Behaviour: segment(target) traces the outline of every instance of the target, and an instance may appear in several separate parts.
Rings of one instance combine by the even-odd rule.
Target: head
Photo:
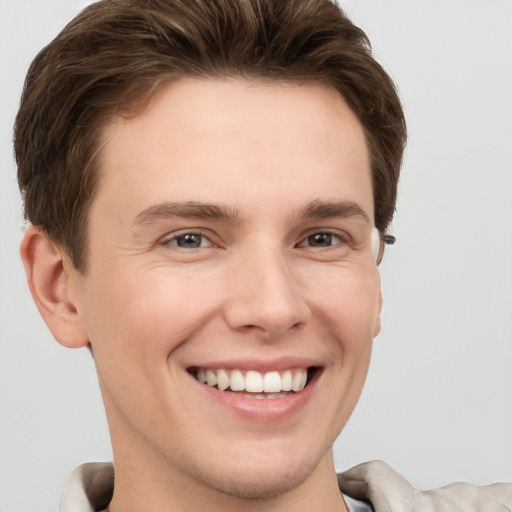
[[[105,1],[89,7],[40,53],[30,70],[16,126],[16,154],[30,227],[21,248],[34,300],[57,340],[68,347],[92,346],[111,431],[116,463],[116,490],[128,495],[134,483],[127,474],[154,488],[157,474],[161,493],[173,482],[173,496],[206,498],[205,488],[217,498],[269,500],[324,479],[332,465],[328,451],[357,402],[368,369],[372,341],[380,329],[381,287],[370,241],[374,226],[384,233],[392,217],[405,134],[402,111],[391,80],[371,56],[367,37],[328,0]]]
[[[100,130],[111,117],[121,112],[131,116],[142,109],[160,84],[185,77],[206,78],[235,77],[261,81],[326,84],[339,92],[359,119],[364,129],[371,158],[376,228],[385,232],[395,211],[397,185],[405,138],[405,124],[401,107],[392,80],[372,57],[368,39],[331,0],[261,1],[199,0],[194,2],[157,0],[109,0],[93,4],[72,21],[35,59],[28,73],[15,129],[15,149],[19,183],[25,202],[25,215],[33,225],[39,226],[68,253],[75,267],[83,273],[87,265],[88,211],[99,184]]]

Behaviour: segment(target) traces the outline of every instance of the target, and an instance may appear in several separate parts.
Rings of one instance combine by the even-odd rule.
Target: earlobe
[[[45,322],[55,338],[60,344],[72,348],[77,348],[87,346],[89,342],[80,314],[70,295],[70,289],[72,280],[77,278],[64,262],[62,254],[41,229],[30,225],[25,234],[20,247],[20,254],[23,262],[30,291],[38,309]]]
[[[382,291],[379,291],[379,294],[377,306],[376,318],[375,322],[374,327],[373,337],[375,338],[380,333],[381,329],[381,313],[382,309],[383,301]]]

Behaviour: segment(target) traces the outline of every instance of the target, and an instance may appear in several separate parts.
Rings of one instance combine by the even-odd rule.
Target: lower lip
[[[316,371],[304,389],[298,392],[290,393],[287,397],[271,399],[264,399],[248,398],[235,392],[225,391],[221,391],[216,388],[201,383],[189,374],[201,391],[206,394],[208,400],[223,407],[244,418],[253,422],[272,422],[285,420],[292,417],[300,412],[307,404],[311,398],[315,387],[321,372]]]

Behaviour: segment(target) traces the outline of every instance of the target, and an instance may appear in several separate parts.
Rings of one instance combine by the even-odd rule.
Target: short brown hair
[[[48,236],[63,247],[78,270],[85,272],[88,210],[98,185],[99,130],[111,114],[123,109],[136,100],[148,99],[152,91],[164,81],[184,76],[210,78],[232,76],[254,79],[325,83],[338,90],[358,117],[364,128],[371,156],[376,227],[385,232],[394,214],[399,173],[406,136],[405,122],[400,102],[392,80],[371,55],[370,43],[364,32],[353,24],[332,0],[103,0],[88,7],[66,26],[58,36],[37,55],[29,69],[15,126],[15,154],[18,167],[18,179],[25,203],[25,215],[31,223],[42,227]]]

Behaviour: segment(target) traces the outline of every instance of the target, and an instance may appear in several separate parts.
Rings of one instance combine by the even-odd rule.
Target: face
[[[188,80],[173,82],[160,89],[143,113],[131,118],[116,117],[104,130],[100,188],[90,210],[88,264],[86,275],[73,274],[72,298],[91,343],[109,420],[116,461],[166,472],[187,486],[200,486],[238,496],[276,495],[302,483],[330,464],[329,449],[357,403],[367,371],[373,337],[378,333],[381,301],[379,279],[371,248],[373,208],[369,158],[363,131],[356,117],[335,91],[321,85],[281,85],[231,80]]]

